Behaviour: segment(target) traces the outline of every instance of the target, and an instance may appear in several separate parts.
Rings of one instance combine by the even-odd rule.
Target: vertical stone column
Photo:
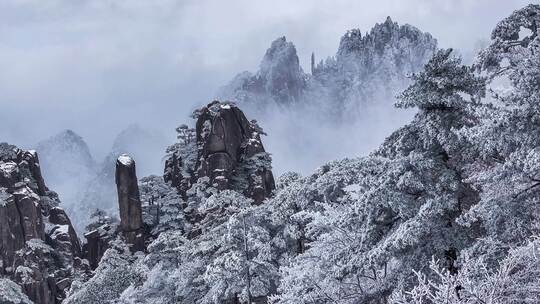
[[[128,244],[130,244],[133,252],[144,250],[144,236],[141,204],[136,173],[135,161],[129,155],[123,154],[118,157],[116,164],[116,174],[115,176],[117,188],[120,216],[120,228]]]
[[[312,52],[311,59],[311,74],[314,75],[315,75],[315,56],[314,52]]]

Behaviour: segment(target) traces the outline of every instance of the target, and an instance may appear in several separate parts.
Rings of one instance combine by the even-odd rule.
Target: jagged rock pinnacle
[[[126,154],[123,154],[118,157],[116,164],[116,171],[115,178],[117,187],[120,216],[120,227],[129,245],[132,245],[132,250],[137,251],[144,250],[144,236],[141,204],[137,179],[135,162],[131,157]]]

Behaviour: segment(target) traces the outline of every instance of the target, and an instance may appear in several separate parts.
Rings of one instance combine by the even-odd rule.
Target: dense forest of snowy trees
[[[481,304],[540,303],[540,36],[540,6],[532,4],[514,12],[498,23],[492,33],[490,45],[479,53],[474,64],[465,66],[453,49],[437,49],[420,71],[411,75],[410,85],[398,95],[397,108],[415,108],[417,113],[412,121],[389,136],[376,151],[365,157],[335,161],[323,165],[307,177],[290,171],[277,179],[274,191],[261,202],[246,189],[263,183],[270,168],[270,155],[259,146],[262,130],[255,121],[247,122],[246,137],[240,146],[243,154],[235,169],[246,174],[213,172],[216,176],[203,176],[201,152],[210,148],[197,144],[215,134],[208,119],[193,129],[184,125],[178,128],[178,142],[169,148],[165,178],[153,175],[139,181],[145,224],[151,228],[147,251],[132,253],[120,235],[112,242],[92,276],[76,276],[64,303],[74,304],[99,303],[238,303],[315,304],[323,303],[416,304]],[[6,303],[30,303],[14,282],[2,279],[0,285],[1,296],[16,300]],[[231,105],[215,103],[208,106],[208,115],[231,110]],[[97,212],[91,229],[112,221],[105,214]],[[335,63],[329,61],[316,66],[317,73],[326,73]],[[230,178],[227,190],[218,185],[225,177]],[[421,35],[407,27],[403,35]],[[368,36],[364,43],[378,44]],[[253,143],[259,150],[249,153]]]

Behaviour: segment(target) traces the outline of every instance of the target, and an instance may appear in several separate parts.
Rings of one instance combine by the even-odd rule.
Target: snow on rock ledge
[[[125,154],[121,154],[118,158],[118,162],[119,162],[125,166],[133,166],[131,165],[135,162],[134,161],[129,155]]]

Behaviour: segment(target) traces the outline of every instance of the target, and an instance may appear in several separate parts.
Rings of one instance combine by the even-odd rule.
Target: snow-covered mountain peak
[[[95,162],[86,143],[83,138],[72,130],[67,129],[53,136],[38,143],[36,149],[40,157],[43,173],[49,182],[54,185],[62,182],[66,179],[79,175],[83,171],[91,171],[95,170]]]

